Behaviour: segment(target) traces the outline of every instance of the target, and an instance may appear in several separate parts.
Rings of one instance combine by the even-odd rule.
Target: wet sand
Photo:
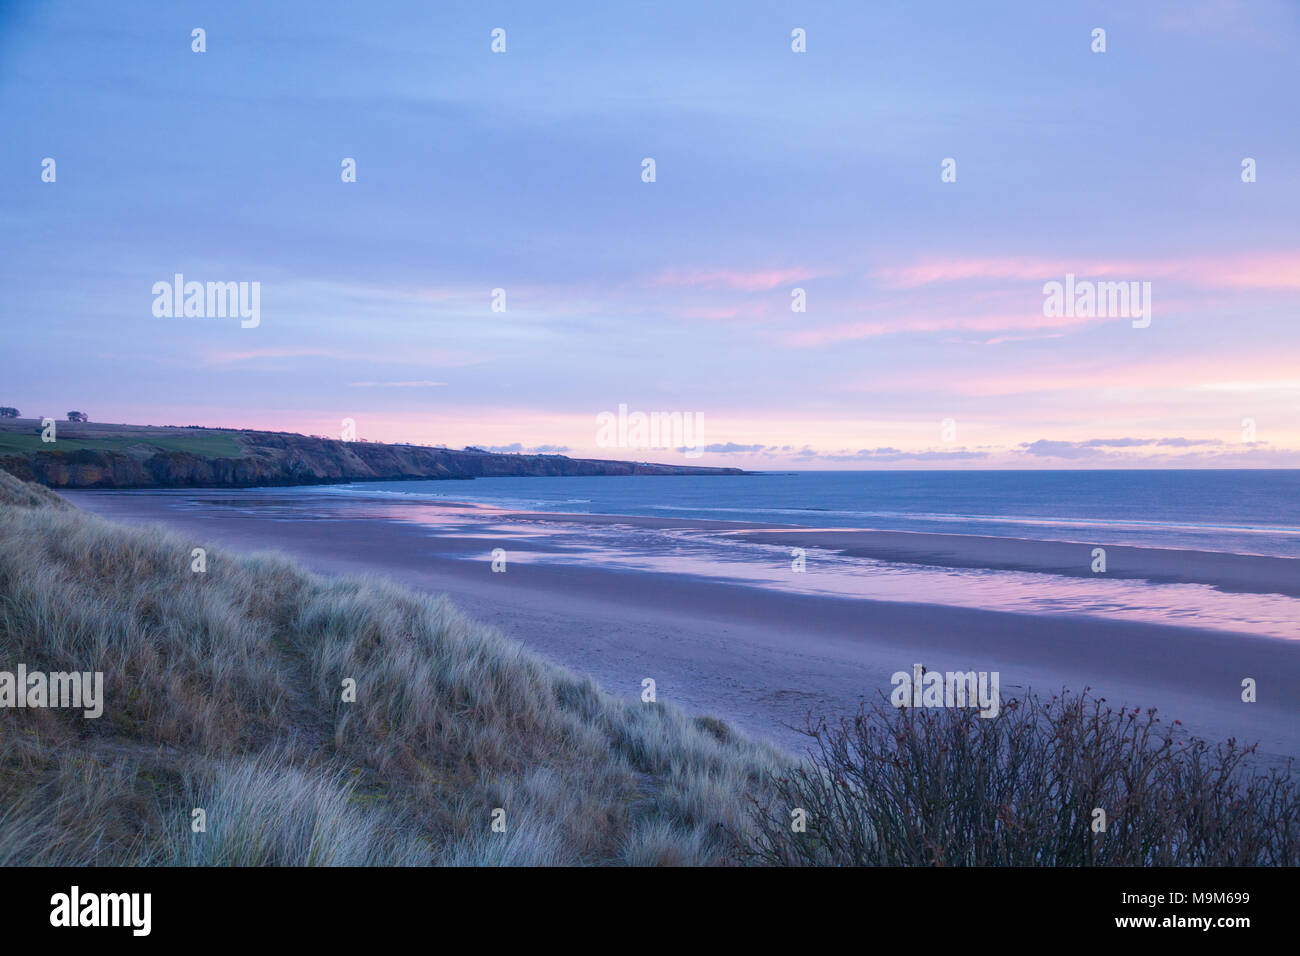
[[[465,611],[561,665],[593,676],[609,693],[635,700],[646,676],[656,680],[659,698],[695,713],[714,713],[748,732],[800,751],[805,741],[794,729],[812,716],[845,714],[890,689],[890,675],[920,661],[933,670],[998,670],[1004,698],[1031,686],[1041,692],[1087,688],[1117,704],[1158,708],[1163,718],[1181,719],[1188,731],[1207,738],[1257,741],[1270,763],[1300,754],[1300,641],[1084,616],[1048,616],[779,591],[684,574],[628,571],[581,565],[511,561],[505,574],[491,572],[492,541],[400,520],[362,519],[275,520],[188,498],[182,494],[65,492],[73,504],[116,521],[163,523],[200,543],[246,552],[277,550],[322,573],[373,573],[449,597]],[[793,547],[864,549],[885,560],[1090,575],[1091,545],[950,535],[775,529],[729,522],[519,513],[510,518],[538,530],[538,540],[502,540],[499,545],[513,551],[544,550],[546,529],[551,523],[706,529]],[[1107,547],[1108,573],[1208,584],[1225,589],[1294,588],[1293,559]],[[1258,683],[1258,703],[1241,702],[1241,680],[1249,676]]]
[[[1103,541],[1091,543],[948,534],[868,530],[774,530],[736,532],[740,540],[797,547],[828,549],[859,557],[943,567],[1026,571],[1086,578],[1093,577],[1093,550],[1101,546],[1105,552],[1107,577],[1166,583],[1205,584],[1227,592],[1266,593],[1300,596],[1300,559],[1189,550],[1110,545]]]

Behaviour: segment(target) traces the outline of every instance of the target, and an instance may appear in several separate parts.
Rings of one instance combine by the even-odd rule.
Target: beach
[[[135,524],[159,522],[192,538],[195,545],[281,553],[325,574],[373,574],[449,597],[471,616],[629,701],[640,697],[645,677],[655,680],[657,698],[695,714],[711,713],[747,732],[797,752],[808,744],[798,730],[811,719],[843,716],[891,691],[891,676],[920,662],[933,671],[999,671],[1003,699],[1032,688],[1041,694],[1088,688],[1114,705],[1157,709],[1178,735],[1257,742],[1263,762],[1277,766],[1300,751],[1300,643],[1284,636],[1300,561],[1292,558],[1134,547],[1108,549],[1109,571],[1125,580],[1106,583],[1131,606],[1084,613],[1053,607],[1036,594],[1103,585],[1087,580],[1092,548],[1084,543],[887,531],[813,529],[739,521],[514,511],[469,502],[347,499],[255,491],[64,492],[74,505],[112,520]],[[1142,595],[1158,592],[1175,610],[1135,607]],[[808,570],[792,574],[791,548],[806,548]],[[1242,680],[1256,681],[1257,702],[1242,702]],[[1001,610],[1001,594],[1019,595],[1016,611]],[[863,596],[843,584],[875,577]],[[493,572],[493,551],[500,548],[506,570]],[[1188,601],[1201,603],[1184,616],[1174,613]]]

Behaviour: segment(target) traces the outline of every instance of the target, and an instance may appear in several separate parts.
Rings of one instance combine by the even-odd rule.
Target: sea
[[[391,481],[259,489],[122,492],[155,496],[198,517],[216,517],[233,509],[271,521],[378,520],[421,526],[428,534],[430,556],[485,562],[493,548],[504,548],[512,561],[586,566],[607,572],[685,574],[720,582],[840,598],[941,604],[1038,615],[1082,615],[1233,632],[1273,638],[1300,639],[1300,600],[1280,594],[1231,593],[1206,584],[1158,583],[1100,575],[1079,577],[1001,569],[931,567],[808,548],[806,573],[792,573],[791,548],[739,539],[724,526],[669,523],[665,528],[613,521],[583,522],[583,514],[746,522],[771,527],[915,531],[1191,550],[1300,558],[1300,470],[1126,471],[772,472],[733,476],[624,476]],[[519,512],[548,514],[541,523]],[[481,540],[481,551],[463,544]]]
[[[739,476],[663,476],[492,478],[458,481],[360,482],[329,487],[328,495],[473,502],[513,510],[748,521],[822,528],[859,528],[1089,541],[1100,538],[1118,544],[1300,557],[1300,470],[1083,470],[1075,471],[816,471],[770,472]],[[322,494],[321,488],[303,488],[304,494]]]

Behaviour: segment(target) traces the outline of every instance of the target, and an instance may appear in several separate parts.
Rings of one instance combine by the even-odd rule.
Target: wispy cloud
[[[989,458],[990,452],[963,448],[944,450],[929,449],[913,451],[906,451],[889,447],[880,447],[873,449],[861,449],[855,452],[817,453],[816,457],[827,461],[842,462],[896,462],[905,461],[924,462],[947,461],[971,461]]]
[[[1040,439],[1033,442],[1020,443],[1019,447],[1025,454],[1037,457],[1049,457],[1067,459],[1080,459],[1118,456],[1116,449],[1143,448],[1190,448],[1217,449],[1227,447],[1228,443],[1220,439],[1192,439],[1181,437],[1162,438],[1127,438],[1093,439],[1081,441],[1071,441]],[[1243,443],[1240,448],[1252,447]]]
[[[443,382],[424,380],[413,380],[409,381],[361,381],[348,383],[348,387],[361,388],[420,388],[445,387],[447,383]]]
[[[817,270],[800,267],[745,270],[729,269],[682,269],[666,270],[653,278],[652,285],[679,288],[723,288],[741,291],[768,291],[787,284],[809,280],[820,274]]]
[[[1042,282],[1056,280],[1068,272],[1080,277],[1138,280],[1177,279],[1199,287],[1233,289],[1300,289],[1300,251],[1293,251],[1170,259],[1087,259],[1010,256],[933,258],[909,264],[881,266],[872,273],[886,286],[901,289],[911,289],[934,284],[979,281],[1009,281]]]
[[[767,451],[769,446],[762,444],[739,444],[732,442],[716,443],[703,446],[700,450],[704,453],[721,454],[755,454]],[[683,448],[678,451],[687,451]]]
[[[569,446],[559,445],[539,445],[527,448],[523,443],[515,442],[506,445],[486,446],[485,451],[502,454],[567,454],[570,450]]]
[[[993,333],[1009,330],[1049,330],[1056,335],[1062,329],[1116,320],[1108,318],[1084,318],[1060,316],[1044,316],[1027,305],[1023,311],[985,314],[946,314],[941,309],[896,310],[876,318],[841,322],[783,333],[782,340],[788,345],[798,347],[815,347],[890,335],[963,331]],[[871,311],[885,312],[880,306],[870,306]]]

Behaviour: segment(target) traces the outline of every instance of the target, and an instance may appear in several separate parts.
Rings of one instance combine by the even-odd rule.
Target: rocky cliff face
[[[561,456],[500,454],[426,447],[340,441],[277,433],[244,432],[237,435],[245,453],[242,457],[214,457],[150,446],[146,439],[126,450],[33,450],[0,455],[0,467],[18,477],[58,488],[232,487],[331,483],[358,480],[405,479],[462,479],[493,476],[744,474],[740,469],[691,467],[617,461],[573,459]]]

